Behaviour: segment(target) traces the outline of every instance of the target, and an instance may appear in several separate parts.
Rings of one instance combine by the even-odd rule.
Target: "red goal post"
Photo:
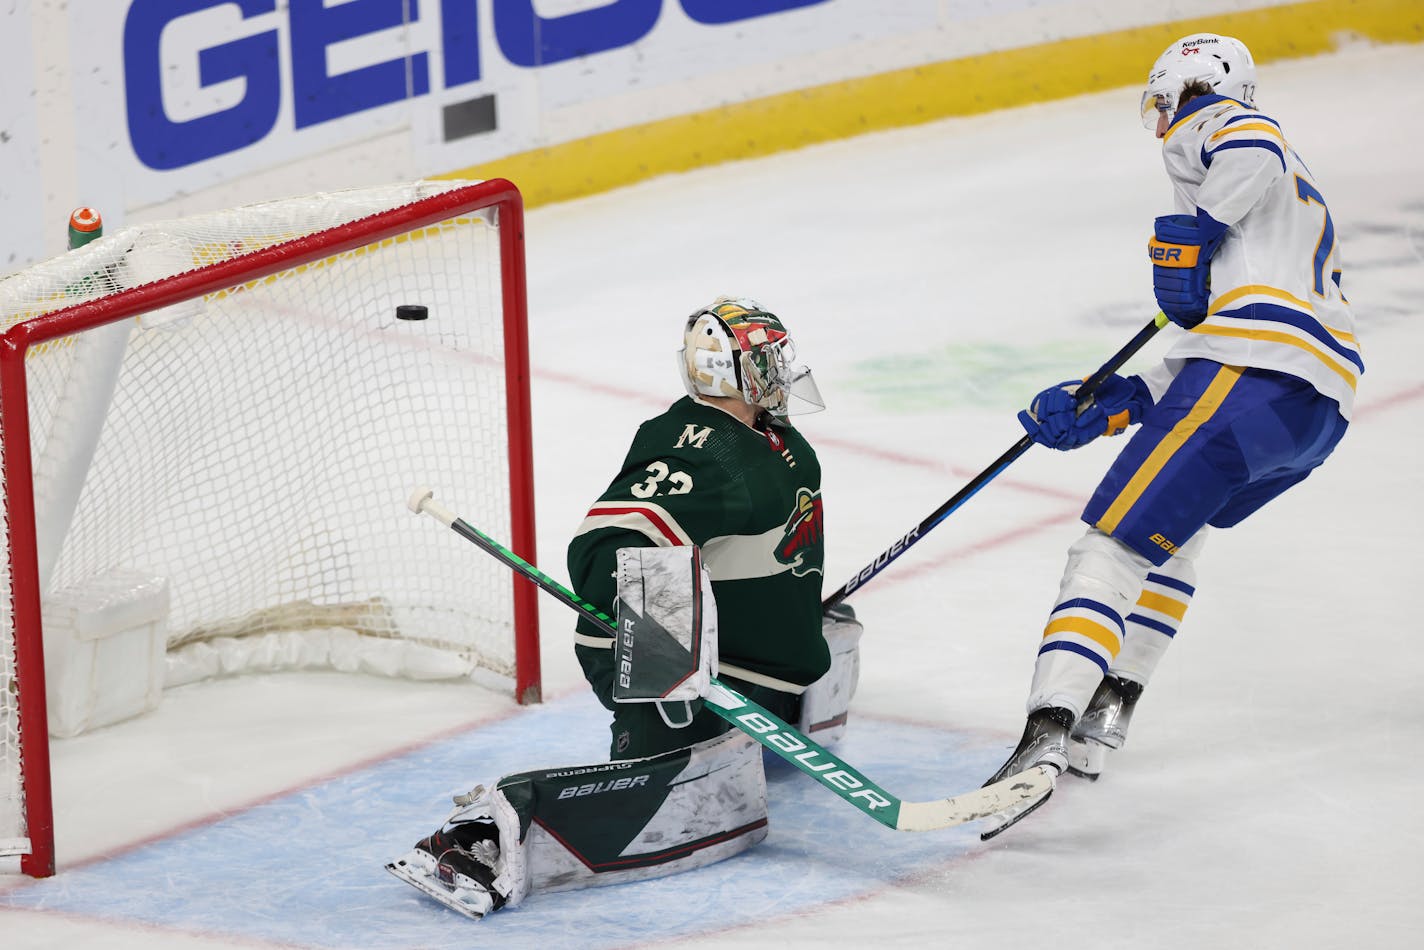
[[[55,866],[48,742],[56,683],[47,690],[45,649],[60,603],[78,611],[128,588],[162,588],[161,646],[171,686],[179,656],[180,682],[233,671],[329,666],[420,678],[491,675],[510,682],[519,703],[540,700],[536,588],[494,567],[491,571],[404,509],[409,488],[429,482],[485,499],[492,530],[508,530],[514,552],[536,562],[522,197],[511,182],[426,182],[309,196],[124,230],[0,282],[0,470],[3,474],[6,563],[0,582],[0,854],[19,855],[23,872],[46,877]],[[105,333],[119,340],[114,357],[91,357]],[[397,306],[420,304],[426,319],[397,319]]]

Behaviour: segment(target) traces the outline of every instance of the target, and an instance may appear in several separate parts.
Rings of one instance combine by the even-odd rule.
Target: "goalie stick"
[[[783,720],[713,677],[704,703],[718,715],[884,826],[901,831],[924,831],[954,826],[993,815],[1019,804],[1045,795],[1053,789],[1055,775],[1041,765],[993,784],[948,798],[920,802],[900,800]],[[613,619],[433,500],[433,490],[419,487],[409,497],[408,506],[415,514],[428,514],[602,627],[611,636],[617,635]]]
[[[1033,445],[1033,438],[1026,433],[1018,442],[909,532],[902,536],[822,603],[823,612],[832,608],[879,573],[997,476]],[[1153,337],[1169,320],[1160,311],[1153,319],[1079,387],[1075,394],[1080,410],[1086,406],[1097,389]]]

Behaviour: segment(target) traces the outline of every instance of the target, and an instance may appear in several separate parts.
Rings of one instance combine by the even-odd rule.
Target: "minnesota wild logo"
[[[784,533],[775,550],[775,556],[778,562],[789,566],[794,575],[801,576],[822,571],[824,552],[822,543],[823,535],[823,512],[821,495],[804,488],[798,488],[795,507],[785,525]]]

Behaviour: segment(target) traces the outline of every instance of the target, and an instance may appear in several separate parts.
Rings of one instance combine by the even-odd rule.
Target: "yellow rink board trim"
[[[484,179],[502,176],[519,184],[527,208],[577,198],[651,178],[728,161],[757,157],[859,134],[1142,84],[1150,65],[1173,40],[1193,32],[1220,32],[1242,38],[1259,62],[1319,55],[1336,49],[1341,42],[1361,39],[1386,43],[1424,43],[1424,3],[1419,0],[1312,0],[1208,17],[1189,19],[973,56],[824,85],[620,129],[467,167],[438,177]],[[1130,121],[1136,100],[1124,106]]]

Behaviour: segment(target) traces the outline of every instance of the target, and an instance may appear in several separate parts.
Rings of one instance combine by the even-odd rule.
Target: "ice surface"
[[[1424,668],[1410,606],[1420,570],[1420,354],[1424,352],[1424,130],[1424,46],[1351,49],[1329,57],[1261,67],[1259,100],[1317,176],[1345,246],[1345,289],[1356,307],[1367,368],[1351,432],[1321,472],[1235,530],[1214,534],[1200,562],[1198,595],[1179,639],[1142,702],[1130,741],[1098,784],[1067,781],[1041,812],[986,846],[960,831],[913,836],[889,833],[792,773],[773,776],[772,835],[761,849],[721,866],[662,882],[531,899],[521,910],[476,925],[425,902],[379,868],[443,818],[448,794],[504,770],[600,758],[605,719],[583,693],[564,607],[541,603],[547,707],[526,711],[477,686],[400,683],[334,674],[260,676],[173,689],[153,715],[54,745],[60,876],[38,884],[0,873],[0,946],[38,947],[555,946],[556,933],[585,933],[589,946],[792,947],[823,945],[991,947],[1018,940],[1064,948],[1403,947],[1424,944],[1421,808]],[[1136,122],[1136,89],[967,119],[952,120],[705,170],[530,213],[527,230],[541,567],[561,579],[566,538],[616,468],[636,424],[680,394],[671,361],[682,316],[721,293],[751,294],[786,319],[830,406],[800,421],[825,466],[829,590],[841,584],[1019,438],[1014,412],[1040,387],[1094,369],[1154,312],[1143,248],[1151,216],[1171,209],[1156,143]],[[1115,448],[1101,443],[1069,455],[1034,449],[851,600],[865,622],[864,669],[845,757],[907,798],[978,784],[1017,737],[1034,651],[1081,505]],[[463,485],[434,485],[438,497],[458,512]],[[412,487],[391,485],[393,506]]]

